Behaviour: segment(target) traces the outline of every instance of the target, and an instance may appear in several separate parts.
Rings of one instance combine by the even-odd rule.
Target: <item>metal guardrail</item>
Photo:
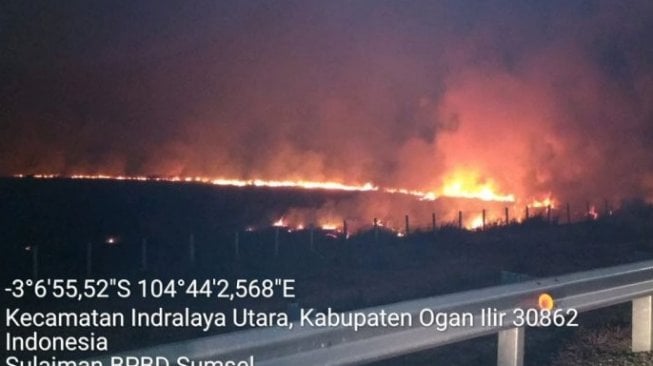
[[[474,314],[473,326],[452,327],[443,332],[432,327],[423,325],[416,321],[411,327],[365,327],[355,330],[351,327],[305,327],[295,326],[293,330],[274,328],[254,329],[184,341],[125,353],[116,356],[163,356],[174,360],[182,354],[197,360],[243,360],[253,355],[258,366],[317,365],[354,365],[380,360],[491,334],[498,333],[497,362],[499,366],[519,366],[523,364],[525,327],[513,328],[513,310],[518,309],[536,308],[538,296],[545,292],[553,296],[556,309],[575,309],[580,312],[632,301],[633,311],[632,349],[636,352],[653,350],[653,261],[646,261],[544,279],[401,302],[355,311],[359,313],[398,312],[409,313],[416,318],[423,309],[432,309],[440,313],[459,314],[470,312]],[[491,308],[508,313],[503,325],[484,326],[480,325],[481,309]],[[100,359],[106,364],[110,364],[108,356]]]

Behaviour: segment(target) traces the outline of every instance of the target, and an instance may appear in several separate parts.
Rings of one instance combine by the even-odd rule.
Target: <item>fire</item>
[[[442,197],[473,199],[491,202],[511,203],[512,210],[518,210],[516,203],[535,208],[554,208],[560,204],[550,193],[538,199],[527,201],[517,200],[514,194],[507,194],[494,180],[487,178],[473,170],[459,169],[446,176],[438,190],[420,190],[376,185],[370,182],[362,183],[349,183],[332,180],[319,181],[305,180],[286,180],[240,179],[193,176],[133,176],[97,174],[93,175],[81,174],[67,175],[52,174],[14,175],[19,178],[55,179],[133,181],[142,182],[175,182],[236,187],[255,187],[343,191],[374,192],[410,196],[420,200],[434,201]],[[343,219],[338,213],[322,214],[318,217],[283,213],[282,217],[267,225],[293,230],[305,230],[308,226],[338,233],[344,232]],[[466,216],[464,227],[468,229],[477,229],[483,227],[483,219],[481,214],[474,216]],[[396,233],[402,233],[387,218],[383,221],[377,220],[376,225]],[[599,215],[596,207],[588,208],[587,216],[592,219],[597,219]],[[359,224],[354,223],[348,227],[347,235],[358,230]],[[495,212],[491,219],[493,223],[506,221]],[[118,238],[107,239],[107,244],[117,244]],[[245,231],[256,231],[256,227],[248,226]],[[516,214],[513,220],[520,222],[521,218]]]
[[[534,200],[528,205],[535,208],[548,208],[546,207],[555,208],[556,206],[556,201],[549,195],[550,196],[542,200]]]
[[[316,181],[292,180],[271,180],[255,179],[247,180],[224,178],[213,178],[197,176],[191,176],[183,177],[179,176],[163,177],[131,176],[113,176],[100,174],[98,175],[81,175],[77,174],[67,177],[72,179],[93,180],[113,180],[136,181],[152,181],[175,182],[198,183],[211,184],[221,186],[245,187],[290,188],[315,189],[350,191],[376,191],[380,189],[369,182],[361,184],[348,184],[332,181],[328,181],[320,182]],[[49,179],[61,177],[53,174],[44,174],[42,175],[34,175],[35,178]],[[24,177],[24,175],[17,175],[17,177]]]
[[[513,194],[506,194],[498,193],[493,181],[487,179],[483,180],[476,173],[469,171],[458,171],[445,179],[443,187],[441,191],[443,196],[460,198],[477,199],[485,201],[510,202],[514,202],[515,198]]]
[[[494,183],[490,179],[482,183],[477,174],[460,171],[446,179],[440,195],[433,191],[426,191],[392,187],[379,187],[370,182],[359,184],[349,184],[333,181],[285,180],[275,180],[253,179],[248,180],[228,178],[214,178],[198,176],[170,176],[166,177],[152,176],[116,176],[101,174],[94,175],[78,174],[67,176],[55,174],[36,174],[31,177],[39,179],[48,179],[65,178],[83,180],[113,180],[126,181],[177,182],[210,184],[219,186],[244,187],[285,188],[317,190],[333,190],[367,192],[372,191],[413,196],[420,200],[433,201],[442,196],[457,198],[463,198],[478,199],[486,201],[511,202],[515,201],[514,195],[498,193]],[[28,175],[18,174],[16,178],[24,178]]]
[[[411,190],[400,188],[383,188],[382,191],[386,193],[408,195],[416,197],[421,200],[430,201],[435,201],[438,197],[435,192],[423,191],[415,190]]]
[[[483,219],[482,215],[478,215],[467,225],[466,225],[468,229],[478,229],[483,227]]]
[[[599,214],[595,206],[592,205],[590,208],[589,212],[588,210],[588,215],[590,219],[594,220],[598,219],[599,215]]]

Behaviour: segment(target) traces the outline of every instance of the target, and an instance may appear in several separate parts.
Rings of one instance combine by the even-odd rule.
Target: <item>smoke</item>
[[[461,171],[474,175],[480,183],[491,182],[503,193],[513,193],[523,202],[552,194],[561,201],[618,200],[630,197],[653,198],[653,45],[653,4],[648,1],[579,1],[519,2],[493,1],[410,2],[372,1],[202,4],[152,3],[100,5],[83,2],[56,6],[6,5],[0,37],[8,52],[1,56],[4,83],[0,88],[0,173],[93,173],[143,175],[192,175],[245,178],[327,180],[437,191],[451,174]]]

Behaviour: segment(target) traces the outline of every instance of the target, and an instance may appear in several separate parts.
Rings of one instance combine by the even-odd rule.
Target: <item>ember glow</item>
[[[598,211],[594,205],[592,205],[589,210],[587,214],[590,219],[594,220],[598,219],[599,215]]]
[[[283,217],[282,217],[276,221],[273,224],[272,222],[272,226],[277,227],[285,227],[287,226],[285,222]],[[303,224],[300,224],[302,228],[303,228]]]
[[[471,222],[464,226],[467,228],[470,229],[478,229],[483,227],[483,219],[482,215],[477,215]]]
[[[334,231],[339,229],[337,224],[323,224],[320,226],[322,230]]]

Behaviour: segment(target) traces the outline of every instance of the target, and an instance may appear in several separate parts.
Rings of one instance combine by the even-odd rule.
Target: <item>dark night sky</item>
[[[583,194],[610,197],[640,196],[653,199],[653,2],[649,1],[449,1],[128,1],[4,2],[0,7],[0,174],[37,173],[183,174],[246,178],[336,180],[353,183],[368,182],[431,190],[456,171],[470,171],[481,180],[493,180],[504,191],[530,197],[552,192],[561,197]]]

